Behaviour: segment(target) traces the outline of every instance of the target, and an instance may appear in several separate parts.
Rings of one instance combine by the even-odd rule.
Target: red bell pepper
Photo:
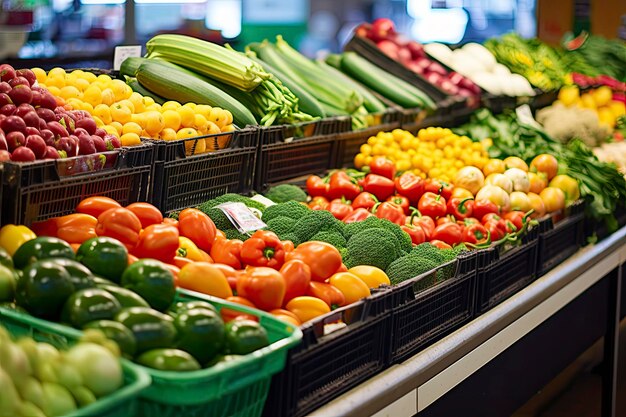
[[[498,222],[502,219],[498,214],[494,213],[488,213],[482,217],[481,220],[481,221],[483,224],[489,221],[493,221]]]
[[[394,180],[395,188],[397,193],[409,199],[409,200],[412,205],[416,205],[423,194],[424,193],[425,181],[420,177],[411,172],[405,172]]]
[[[449,200],[452,195],[453,189],[454,189],[453,185],[443,181],[436,179],[425,179],[424,192],[430,192],[441,195],[444,199]]]
[[[373,208],[373,212],[378,218],[390,220],[392,222],[399,225],[404,225],[406,222],[406,217],[402,208],[394,203],[386,202],[382,202],[384,203],[379,203]]]
[[[471,224],[464,229],[463,236],[463,242],[468,243],[474,245],[485,245],[490,243],[490,234],[488,230],[484,226],[480,224]]]
[[[305,295],[311,282],[311,269],[307,264],[300,260],[292,260],[287,262],[281,267],[280,272],[283,276],[286,286],[286,292],[283,301],[283,305],[295,297]]]
[[[485,223],[482,225],[486,228],[490,235],[492,241],[498,241],[505,237],[505,232],[499,225],[497,221],[489,221]]]
[[[112,208],[120,208],[121,206],[117,201],[112,199],[108,197],[100,196],[94,196],[83,199],[76,208],[77,213],[89,214],[97,218],[104,212]]]
[[[329,184],[327,184],[321,177],[314,175],[310,175],[307,179],[306,183],[307,193],[313,197],[321,196],[326,197],[328,193],[329,188]]]
[[[364,208],[357,208],[351,213],[342,220],[345,224],[362,221],[371,216],[373,216],[373,214],[366,209]]]
[[[467,218],[472,216],[474,203],[473,198],[469,197],[464,199],[453,197],[447,203],[447,214],[454,216],[455,219],[460,220]]]
[[[425,237],[427,241],[431,238],[433,232],[436,226],[434,221],[431,217],[427,216],[422,216],[417,209],[415,210],[413,215],[410,218],[408,224],[416,226],[420,226],[423,230],[425,234]]]
[[[438,218],[436,221],[436,224],[437,226],[448,223],[455,223],[455,222],[451,216],[447,215],[446,216]]]
[[[285,261],[285,253],[284,248],[280,240],[276,234],[270,231],[262,230],[258,230],[247,240],[243,244],[241,251],[241,260],[246,264],[250,266],[267,267],[279,269]]]
[[[498,206],[494,203],[489,200],[478,200],[474,202],[473,211],[473,216],[478,219],[482,221],[482,219],[486,214],[493,213],[498,213],[499,211]]]
[[[311,202],[309,202],[308,207],[313,210],[325,210],[328,208],[329,202],[325,197],[321,196],[317,196],[313,198]]]
[[[159,260],[166,263],[173,263],[179,247],[179,230],[174,226],[166,224],[154,224],[147,227],[141,231],[138,242],[131,252],[135,256],[140,259],[145,258],[150,258]]]
[[[243,241],[235,239],[230,240],[222,237],[215,238],[215,240],[211,248],[210,255],[214,262],[228,265],[237,270],[242,269],[241,254],[243,243]]]
[[[426,241],[426,236],[424,230],[421,228],[423,227],[407,224],[401,226],[401,229],[407,233],[411,237],[412,245],[418,245]]]
[[[403,210],[406,216],[410,214],[410,203],[407,197],[406,197],[399,195],[394,195],[396,196],[391,196],[385,201],[393,203],[400,206]]]
[[[339,220],[343,220],[347,216],[353,211],[353,207],[344,200],[346,199],[336,199],[332,200],[328,206],[327,210],[331,212],[335,218]]]
[[[163,217],[159,209],[151,204],[144,202],[136,202],[125,207],[134,213],[139,219],[142,225],[142,228],[145,228],[153,224],[159,224],[163,222]]]
[[[463,238],[462,228],[457,224],[452,222],[439,225],[435,229],[432,236],[433,240],[440,240],[452,246],[456,245],[462,242]]]
[[[452,249],[452,246],[440,240],[431,240],[429,243],[434,246],[440,249]]]
[[[521,230],[523,227],[525,220],[526,214],[522,211],[512,211],[504,215],[504,219],[511,221],[515,226],[517,230]]]
[[[354,209],[363,208],[369,210],[371,210],[378,201],[378,200],[373,194],[364,191],[359,194],[352,202],[352,206]]]
[[[181,235],[188,238],[201,249],[207,252],[210,251],[216,235],[216,226],[210,217],[200,210],[193,208],[189,208],[181,211],[179,215],[179,222],[178,227]]]
[[[499,226],[505,230],[505,233],[514,233],[518,231],[518,229],[515,225],[514,223],[507,219],[502,218],[498,223]]]
[[[395,178],[396,170],[395,163],[383,156],[378,156],[373,158],[369,165],[370,169],[370,173],[382,176],[393,180],[394,176]]]
[[[347,200],[353,200],[361,191],[359,185],[356,184],[354,179],[349,176],[345,171],[336,171],[329,177],[329,186],[327,196],[331,200],[343,198]]]
[[[335,287],[327,283],[311,281],[309,287],[307,291],[307,295],[319,298],[327,304],[332,309],[345,305],[345,297],[341,291]]]
[[[268,311],[281,307],[286,290],[286,283],[284,278],[280,272],[268,267],[254,267],[246,269],[245,273],[238,277],[237,282],[237,294],[251,301],[258,308]]]
[[[422,195],[419,201],[418,205],[418,209],[422,215],[428,216],[434,218],[445,216],[447,209],[446,204],[446,200],[441,196],[431,192],[427,192]]]
[[[141,230],[141,222],[133,212],[125,208],[120,207],[108,209],[98,216],[98,220],[96,226],[95,231],[98,236],[106,236],[114,238],[131,248],[135,246],[139,240],[139,234]]]
[[[383,201],[393,194],[395,189],[394,182],[390,179],[379,175],[373,174],[368,174],[365,178],[362,185],[363,186],[363,190],[371,193],[375,196],[381,201]]]
[[[466,227],[471,225],[474,224],[481,224],[479,220],[477,218],[473,217],[469,217],[463,220],[456,222],[462,226]]]

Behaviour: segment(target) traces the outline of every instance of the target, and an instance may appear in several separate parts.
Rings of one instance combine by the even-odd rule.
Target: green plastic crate
[[[114,393],[102,398],[90,405],[79,409],[65,417],[136,417],[138,412],[138,404],[137,399],[139,394],[150,385],[150,378],[146,372],[126,360],[122,359],[121,362],[124,375],[124,386]],[[81,336],[81,332],[68,327],[40,319],[8,309],[0,307],[0,322],[14,337],[29,336],[40,342],[47,342],[60,349],[66,349],[71,345]]]
[[[268,332],[270,345],[234,361],[218,364],[210,368],[185,373],[157,370],[130,363],[126,365],[133,369],[137,369],[148,374],[152,381],[149,387],[141,392],[137,412],[127,415],[150,417],[260,417],[270,388],[271,376],[283,370],[288,350],[299,343],[302,337],[300,329],[267,313],[225,300],[186,290],[178,290],[175,301],[205,300],[220,310],[224,307],[258,317],[260,323]],[[18,326],[27,326],[31,323],[37,323],[37,327],[43,329],[40,340],[58,344],[79,337],[81,333],[75,329],[62,325],[39,319],[0,307],[0,321],[12,331],[11,323],[4,323],[6,317],[12,317]],[[124,417],[128,414],[114,414],[110,417]],[[73,416],[87,416],[87,414],[76,414]],[[88,414],[90,416],[102,416],[99,414]]]

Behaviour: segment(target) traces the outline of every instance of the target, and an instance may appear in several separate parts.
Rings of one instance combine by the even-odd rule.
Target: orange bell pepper
[[[365,265],[360,265],[349,269],[347,272],[353,274],[363,281],[369,288],[377,288],[382,285],[389,285],[391,284],[389,279],[385,272],[379,268],[373,266]]]
[[[86,198],[81,201],[76,208],[76,212],[91,215],[97,218],[104,212],[110,209],[115,208],[121,208],[121,205],[116,201],[108,197],[100,196],[95,196]]]
[[[311,270],[309,266],[302,261],[296,259],[287,262],[281,267],[280,272],[284,277],[286,285],[286,292],[283,301],[283,305],[293,298],[299,296],[305,295],[311,281]]]
[[[300,296],[294,298],[286,305],[286,309],[296,315],[301,322],[304,323],[317,317],[328,313],[331,311],[329,306],[323,301],[318,298],[307,296]]]
[[[325,242],[312,241],[306,242],[300,245],[291,252],[287,254],[286,260],[299,259],[306,263],[311,269],[311,279],[315,281],[323,282],[339,270],[342,264],[342,260],[341,255],[335,247]]]
[[[366,283],[354,274],[347,272],[341,272],[335,274],[330,278],[329,283],[341,291],[345,298],[346,304],[350,304],[371,295],[370,290]]]
[[[193,261],[196,261],[213,263],[212,258],[205,252],[197,247],[193,241],[188,238],[183,236],[179,236],[179,246],[177,250],[177,254],[178,256],[187,258]]]
[[[121,207],[108,209],[98,216],[98,221],[96,227],[96,234],[99,236],[106,236],[114,238],[126,245],[132,248],[139,242],[139,234],[141,230],[141,222],[134,213],[127,209]]]
[[[198,248],[208,252],[210,251],[216,236],[216,229],[215,225],[209,216],[197,209],[193,208],[189,208],[181,211],[179,215],[179,228],[181,236],[187,237],[196,244]]]
[[[283,309],[276,309],[269,312],[273,315],[279,319],[287,322],[299,327],[301,323],[300,319],[293,313],[287,310]]]
[[[226,239],[226,236],[224,232],[218,229],[216,231],[216,239],[218,238],[222,238]]]
[[[282,243],[285,253],[287,253],[293,251],[295,248],[293,241],[285,240],[280,242]]]
[[[179,268],[181,268],[188,264],[195,262],[190,259],[184,257],[176,256],[175,258],[174,256],[173,264]]]
[[[230,266],[223,264],[216,263],[214,266],[221,270],[225,275],[232,290],[236,291],[237,280],[239,276],[244,272],[238,271]]]
[[[82,243],[89,239],[97,237],[95,229],[97,224],[97,219],[91,215],[78,213],[74,213],[56,219],[57,229],[57,237],[66,241],[69,243]]]
[[[134,213],[139,219],[143,229],[153,224],[159,224],[163,222],[163,217],[160,211],[156,207],[151,204],[144,202],[136,202],[125,207]]]
[[[237,294],[252,301],[258,308],[268,311],[281,307],[286,289],[285,280],[280,272],[268,267],[250,267],[237,279]]]
[[[225,323],[226,323],[235,319],[245,319],[252,320],[258,322],[259,318],[256,316],[245,313],[225,307],[220,310],[221,317]],[[239,304],[249,307],[253,308],[257,308],[251,301],[245,298],[238,296],[232,296],[225,299],[228,301]]]
[[[212,264],[205,262],[194,262],[183,267],[179,274],[179,287],[218,297],[225,299],[234,295],[225,276],[221,270]]]
[[[258,230],[247,240],[243,244],[241,251],[241,259],[245,264],[257,267],[268,267],[277,269],[281,267],[284,262],[285,255],[285,251],[281,242],[277,235],[270,231]]]
[[[153,258],[168,263],[172,263],[179,247],[179,237],[178,230],[173,226],[165,224],[154,224],[147,227],[140,232],[138,244],[132,249],[131,253],[139,258]]]
[[[228,265],[237,270],[242,269],[241,254],[241,250],[243,245],[243,241],[235,239],[231,240],[223,238],[217,238],[211,248],[210,255],[214,262]]]
[[[178,220],[177,220],[173,218],[169,218],[169,217],[163,219],[162,223],[172,225],[178,228]]]
[[[306,295],[315,297],[320,299],[326,303],[331,309],[334,309],[342,306],[346,304],[345,296],[343,294],[340,290],[330,284],[313,281],[311,281],[307,290]]]

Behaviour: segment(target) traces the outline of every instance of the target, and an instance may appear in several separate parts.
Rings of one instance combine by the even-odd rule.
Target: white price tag
[[[119,46],[115,48],[114,55],[113,70],[119,70],[123,61],[127,58],[134,57],[141,57],[141,45],[134,45],[132,46]]]
[[[230,203],[225,203],[215,206],[224,212],[224,213],[238,230],[241,233],[246,233],[267,227],[267,225],[256,216],[245,204],[237,202]]]
[[[542,129],[542,126],[535,120],[533,116],[530,108],[528,104],[524,104],[516,108],[516,114],[518,119],[520,123],[528,125],[534,127]]]

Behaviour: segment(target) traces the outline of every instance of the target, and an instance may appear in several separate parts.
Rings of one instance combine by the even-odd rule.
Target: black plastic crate
[[[257,165],[255,177],[255,189],[260,192],[268,186],[309,174],[317,174],[333,168],[335,160],[335,146],[334,142],[337,134],[350,128],[349,117],[342,118],[328,118],[297,125],[283,125],[264,128],[260,128],[260,145],[258,150]]]
[[[545,219],[541,220],[539,226],[537,275],[541,276],[556,266],[575,253],[578,249],[584,245],[585,238],[584,229],[585,222],[584,209],[584,204],[582,200],[570,206],[564,216],[550,216]]]
[[[528,285],[536,279],[538,240],[539,231],[538,227],[532,227],[522,239],[521,245],[510,248],[503,246],[493,247],[479,251],[476,303],[476,312],[480,314],[487,311]]]
[[[301,417],[318,408],[381,371],[385,368],[389,345],[391,314],[391,291],[386,289],[377,291],[370,297],[348,306],[340,308],[301,327],[303,334],[302,344],[289,351],[285,370],[273,377],[269,395],[265,405],[263,417]],[[324,336],[324,325],[335,322],[340,319],[346,323],[345,327]]]
[[[124,205],[134,202],[150,200],[150,186],[154,157],[154,147],[150,144],[143,144],[138,146],[125,148],[104,153],[53,160],[47,160],[24,163],[5,162],[2,183],[2,224],[12,223],[29,225],[33,222],[71,213],[82,199],[91,196],[100,195],[112,198]]]
[[[349,167],[353,166],[353,162],[355,155],[359,153],[361,145],[365,144],[370,137],[375,135],[382,131],[390,131],[400,127],[400,122],[401,114],[398,110],[389,108],[384,112],[369,115],[369,127],[362,129],[351,131],[343,126],[339,130],[344,132],[337,134],[335,142],[335,149],[333,152],[336,156],[332,168],[336,168]],[[341,123],[351,124],[350,118],[344,118],[348,120]]]
[[[393,300],[391,346],[389,364],[399,363],[413,356],[424,348],[434,343],[471,320],[474,314],[475,294],[477,265],[478,259],[477,252],[471,252],[461,255],[457,260],[439,267],[434,270],[404,282],[392,288]],[[454,276],[445,280],[441,280],[442,273],[451,266],[456,269]]]
[[[198,205],[210,199],[226,193],[249,193],[252,189],[257,153],[259,130],[253,126],[232,132],[171,141],[150,141],[156,148],[152,203],[165,213]],[[217,150],[195,155],[193,153],[199,140],[209,141],[210,147]]]

